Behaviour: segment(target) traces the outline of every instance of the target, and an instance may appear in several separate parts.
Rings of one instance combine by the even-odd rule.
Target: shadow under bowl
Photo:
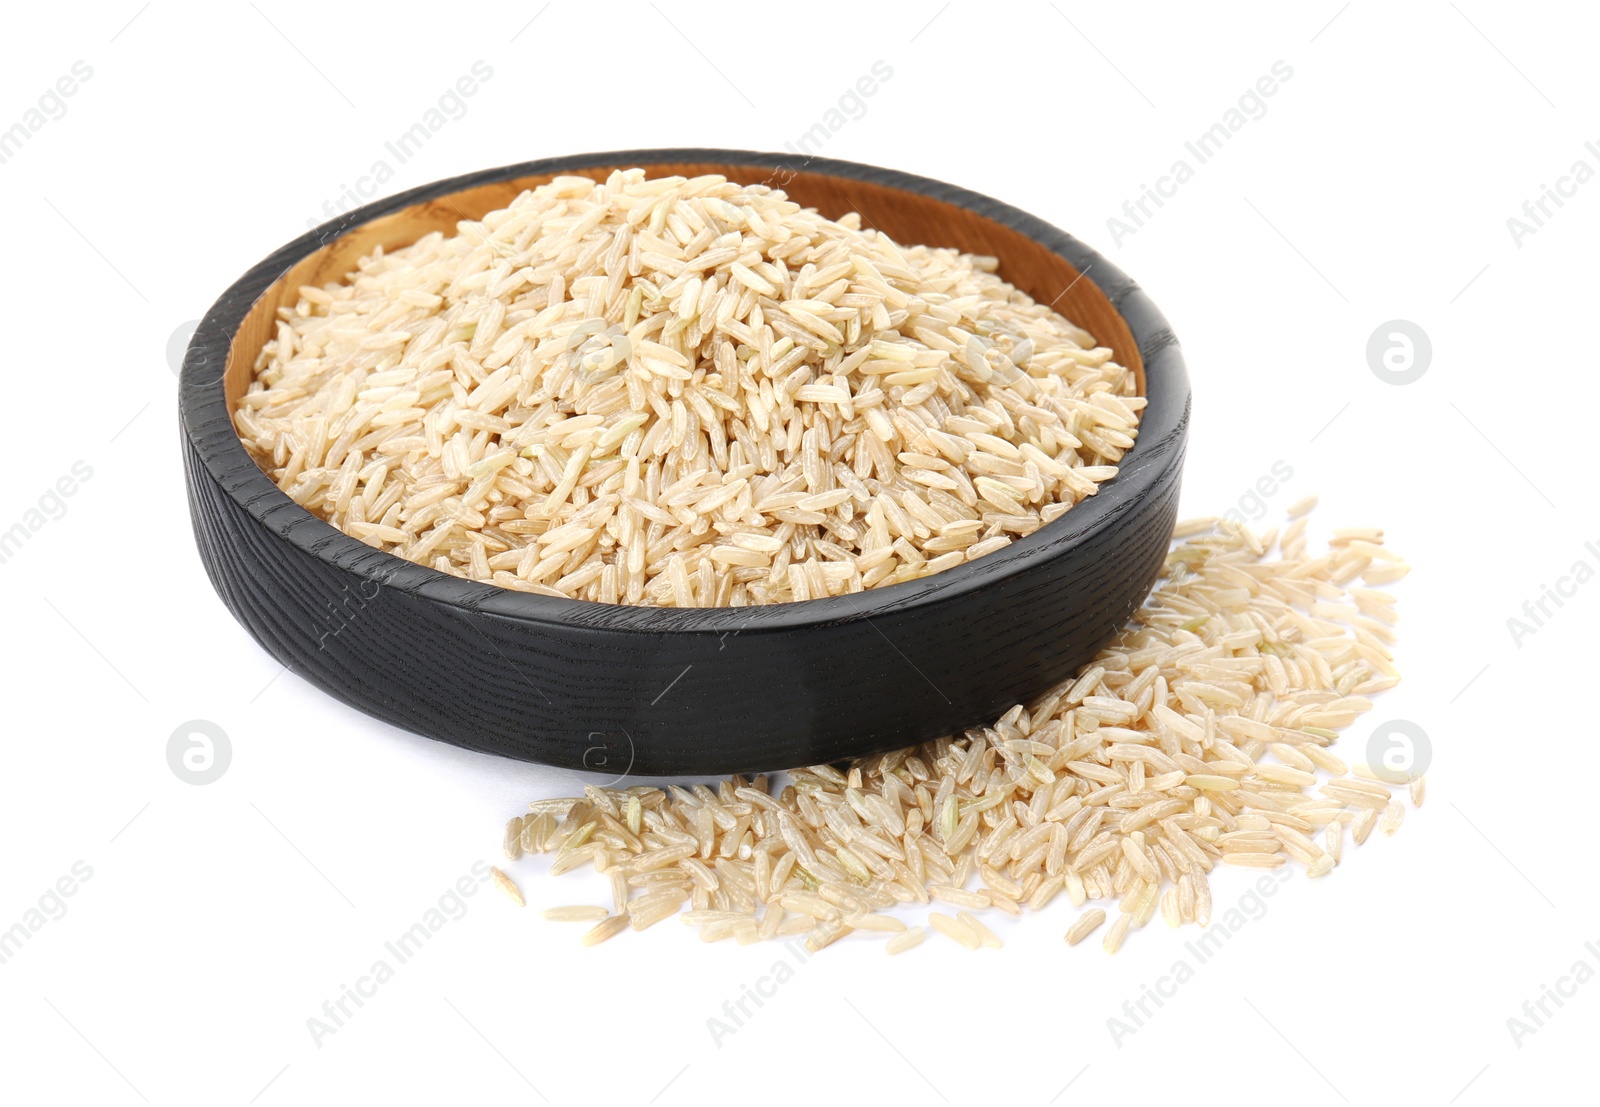
[[[513,165],[436,182],[354,210],[283,247],[247,272],[209,309],[186,354],[179,391],[190,512],[202,561],[223,602],[265,650],[326,693],[396,726],[462,747],[610,776],[751,773],[840,760],[900,748],[987,723],[1070,676],[1127,621],[1159,575],[1175,520],[1191,397],[1179,346],[1159,311],[1131,279],[1075,238],[1013,207],[938,181],[856,163],[727,150],[681,149],[588,154]],[[834,219],[852,210],[896,240],[998,256],[1000,276],[1089,331],[1135,374],[1147,401],[1136,444],[1098,494],[1008,548],[927,578],[844,596],[738,609],[679,609],[601,604],[529,594],[451,576],[364,545],[296,504],[262,472],[236,435],[230,416],[282,306],[295,304],[298,286],[340,280],[378,245],[389,251],[489,212],[555,175],[598,174],[638,165],[652,176],[719,174],[745,184],[767,183]]]

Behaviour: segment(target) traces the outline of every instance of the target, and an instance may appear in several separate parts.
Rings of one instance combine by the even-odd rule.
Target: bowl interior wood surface
[[[243,275],[207,313],[186,355],[180,391],[185,467],[197,544],[213,586],[235,616],[268,652],[332,696],[397,726],[466,748],[617,776],[750,772],[845,759],[906,746],[983,724],[1067,678],[1119,629],[1142,602],[1164,560],[1176,512],[1189,409],[1188,379],[1176,341],[1162,316],[1136,283],[1083,243],[1016,208],[941,182],[854,163],[738,151],[646,150],[548,159],[437,182],[357,209],[288,244]],[[742,609],[678,609],[591,603],[529,594],[451,576],[366,546],[295,504],[261,471],[234,433],[230,411],[248,385],[279,308],[295,304],[299,286],[340,281],[378,246],[391,251],[504,206],[521,192],[563,174],[597,176],[637,165],[653,176],[719,174],[742,184],[768,184],[834,219],[851,211],[899,241],[997,256],[1000,276],[1086,329],[1133,371],[1147,402],[1137,443],[1098,494],[1010,547],[933,576],[850,595]]]

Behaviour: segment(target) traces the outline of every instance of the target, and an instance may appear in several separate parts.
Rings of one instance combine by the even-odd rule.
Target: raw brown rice
[[[604,919],[583,935],[581,941],[584,946],[591,946],[599,944],[609,939],[629,926],[629,917],[625,914],[617,914]]]
[[[491,867],[491,874],[494,882],[503,892],[509,898],[519,907],[525,906],[525,901],[520,890],[511,877],[497,867]]]
[[[885,945],[886,952],[891,955],[897,954],[921,944],[926,939],[926,930],[920,926],[913,926],[892,938]]]
[[[636,168],[600,180],[563,176],[519,196],[504,208],[389,253],[376,249],[342,282],[300,289],[255,363],[255,378],[233,412],[237,433],[263,469],[296,502],[366,543],[441,571],[525,591],[612,603],[715,607],[795,601],[918,578],[1001,549],[1093,495],[1134,442],[1143,405],[1132,374],[1082,329],[998,278],[995,259],[893,242],[852,215],[831,221],[763,185],[741,186],[717,176],[649,179]],[[521,840],[507,829],[508,857]]]
[[[1102,945],[1112,952],[1159,911],[1170,924],[1211,925],[1211,872],[1220,864],[1267,868],[1301,864],[1313,878],[1330,874],[1341,859],[1345,824],[1358,847],[1380,823],[1387,834],[1397,830],[1405,809],[1388,784],[1362,764],[1352,771],[1327,748],[1397,677],[1382,628],[1393,622],[1392,596],[1335,582],[1355,564],[1404,564],[1370,555],[1377,531],[1347,531],[1323,553],[1308,552],[1302,517],[1280,534],[1221,525],[1195,529],[1170,551],[1162,578],[1132,622],[1082,671],[1032,704],[1014,706],[991,725],[842,767],[819,765],[793,770],[781,785],[763,775],[704,784],[587,789],[583,797],[530,804],[530,815],[551,824],[537,836],[554,873],[590,863],[608,875],[623,918],[678,913],[708,940],[804,937],[817,950],[850,934],[886,936],[891,953],[916,945],[924,934],[887,914],[912,904],[949,903],[959,911],[927,913],[927,925],[970,949],[1000,941],[976,916],[985,909],[1040,910],[1062,891],[1075,906],[1112,899],[1119,908]],[[1103,925],[1108,912],[1095,905],[1072,922],[1066,941],[1074,945]],[[638,811],[636,834],[609,812]],[[1361,613],[1382,608],[1387,620]]]
[[[1118,952],[1133,921],[1133,916],[1123,913],[1118,915],[1102,941],[1102,947],[1106,953],[1111,954]]]
[[[1065,939],[1068,945],[1076,945],[1093,932],[1103,923],[1106,917],[1105,911],[1100,908],[1092,908],[1082,914],[1066,932]]]
[[[962,920],[948,916],[938,912],[931,912],[928,917],[929,924],[936,930],[972,951],[980,948],[980,939],[978,934]]]
[[[596,921],[607,917],[610,913],[603,907],[596,905],[572,905],[570,906],[558,906],[545,909],[542,913],[543,917],[552,921]]]

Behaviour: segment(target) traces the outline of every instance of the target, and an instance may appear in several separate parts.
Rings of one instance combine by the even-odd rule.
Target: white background
[[[644,5],[223,3],[121,3],[9,9],[0,79],[0,128],[18,121],[80,59],[94,74],[0,171],[9,224],[2,268],[8,324],[0,530],[18,521],[80,459],[94,474],[0,571],[7,697],[0,785],[0,930],[20,920],[78,860],[93,872],[0,970],[0,1099],[13,1103],[698,1102],[716,1095],[975,1102],[999,1084],[1016,1104],[1157,1098],[1486,1104],[1578,1098],[1600,1010],[1600,984],[1587,983],[1519,1046],[1506,1021],[1583,959],[1600,969],[1588,750],[1594,740],[1592,581],[1519,645],[1506,622],[1581,559],[1600,567],[1593,469],[1595,248],[1600,182],[1588,182],[1520,243],[1506,223],[1581,158],[1600,170],[1592,25],[1574,5],[1283,5],[975,4]],[[1340,746],[1356,759],[1374,722],[1406,718],[1431,736],[1430,798],[1393,840],[1376,835],[1324,882],[1293,879],[1135,1034],[1114,1042],[1106,1021],[1171,969],[1197,934],[1151,924],[1114,957],[1060,940],[1074,911],[1063,899],[1002,931],[1007,948],[973,955],[938,937],[900,959],[853,938],[802,966],[736,1034],[715,1043],[706,1023],[787,955],[777,946],[703,945],[675,920],[588,951],[538,907],[605,900],[599,877],[538,878],[539,862],[515,864],[529,910],[485,888],[336,1033],[316,1044],[306,1025],[479,860],[496,860],[502,823],[529,799],[570,793],[578,776],[461,752],[368,720],[283,672],[231,619],[203,576],[186,516],[168,339],[248,267],[298,233],[479,59],[494,76],[383,191],[489,166],[567,153],[657,145],[777,149],[811,127],[877,59],[894,74],[821,152],[944,179],[1012,203],[1078,235],[1141,280],[1185,343],[1196,410],[1183,491],[1188,515],[1227,511],[1280,459],[1294,471],[1267,509],[1319,491],[1314,529],[1373,522],[1416,564],[1402,594],[1401,685]],[[1144,227],[1117,242],[1107,222],[1281,59],[1294,76]],[[198,788],[170,772],[164,749],[175,727],[197,718],[226,731],[234,758],[220,781]],[[1434,359],[1417,383],[1386,384],[1367,365],[1368,336],[1397,317],[1427,330]],[[1227,869],[1215,879],[1218,912],[1239,901],[1251,874]]]

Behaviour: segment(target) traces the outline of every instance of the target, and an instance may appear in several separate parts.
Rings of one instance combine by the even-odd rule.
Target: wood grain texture
[[[349,213],[285,246],[245,274],[210,310],[187,351],[180,390],[186,477],[197,545],[218,595],[265,650],[343,702],[406,729],[472,749],[616,776],[728,773],[830,761],[904,746],[983,723],[1066,677],[1107,640],[1143,600],[1162,563],[1175,519],[1189,412],[1189,387],[1181,353],[1164,319],[1134,282],[1081,242],[1019,210],[940,182],[847,162],[718,150],[642,150],[561,158],[496,169],[431,184]],[[1000,275],[1085,327],[1136,371],[1149,402],[1136,446],[1099,494],[1005,550],[929,578],[846,596],[756,608],[683,610],[594,604],[515,592],[442,574],[364,545],[295,505],[257,467],[233,432],[228,405],[243,391],[276,309],[301,285],[339,279],[379,243],[389,250],[502,206],[523,189],[553,176],[639,165],[653,174],[717,172],[744,183],[769,183],[834,218],[852,209],[896,239],[999,256]]]

